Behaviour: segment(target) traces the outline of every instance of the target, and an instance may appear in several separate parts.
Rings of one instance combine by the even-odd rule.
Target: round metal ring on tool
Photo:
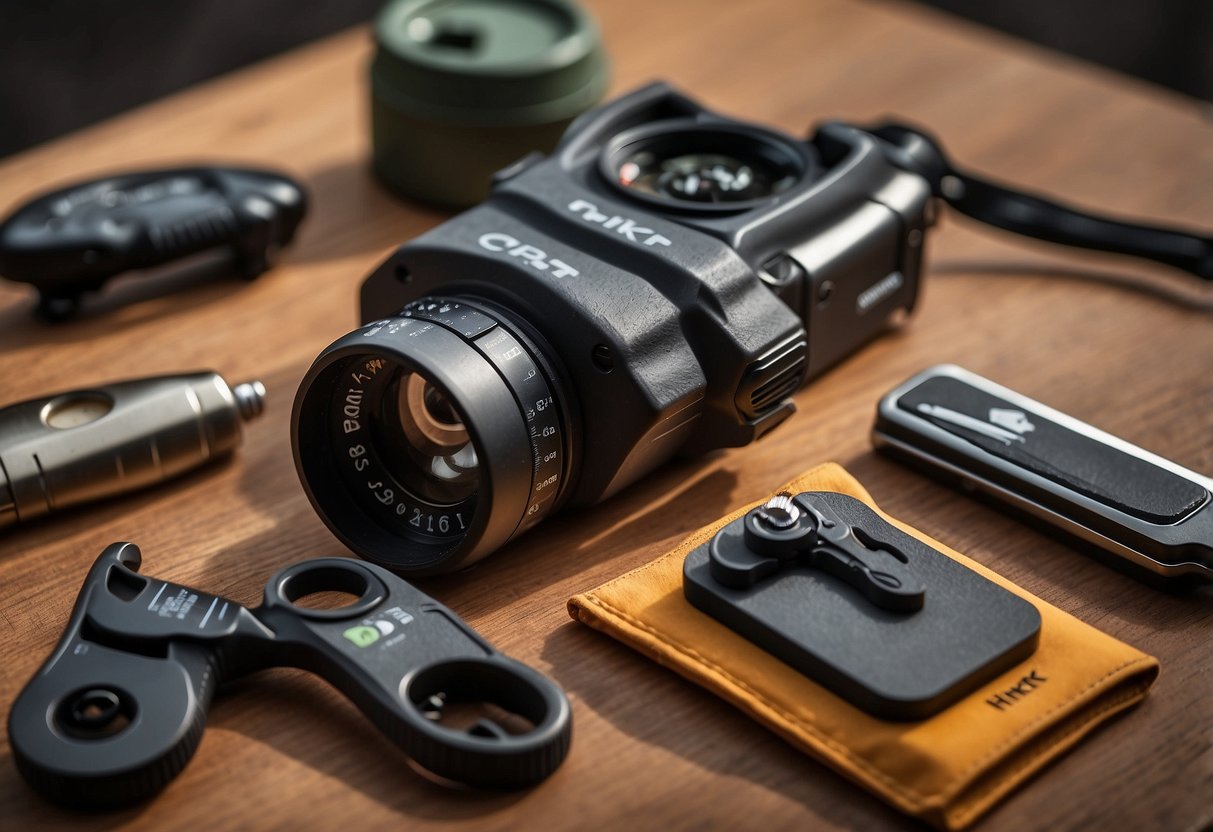
[[[756,516],[759,520],[773,529],[782,530],[795,526],[800,517],[801,512],[790,496],[782,493],[772,498],[759,509]]]
[[[813,545],[817,538],[817,522],[812,513],[805,511],[786,495],[777,495],[766,503],[748,512],[743,523],[745,544],[754,552],[769,557],[788,558]]]
[[[135,713],[135,707],[129,696],[107,687],[92,687],[70,695],[55,709],[55,722],[58,728],[77,739],[88,740],[101,739],[118,733],[129,724]]]

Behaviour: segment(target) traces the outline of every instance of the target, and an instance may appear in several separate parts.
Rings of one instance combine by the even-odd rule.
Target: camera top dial
[[[709,125],[675,119],[620,133],[608,144],[601,158],[600,171],[607,180],[633,198],[658,205],[665,210],[718,211],[738,211],[785,192],[812,172],[813,161],[807,149],[767,131],[738,124]]]

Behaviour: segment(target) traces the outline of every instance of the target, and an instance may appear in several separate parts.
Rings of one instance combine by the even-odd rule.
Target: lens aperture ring
[[[531,345],[519,333],[515,333],[491,311],[461,300],[427,297],[406,306],[400,317],[425,320],[438,324],[462,336],[492,364],[515,396],[527,429],[533,456],[532,482],[526,510],[514,534],[521,533],[547,515],[554,506],[566,472],[566,448],[559,404],[555,396],[555,387]]]

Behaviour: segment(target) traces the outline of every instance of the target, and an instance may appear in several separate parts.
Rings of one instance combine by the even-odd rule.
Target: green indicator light
[[[377,641],[380,637],[380,633],[378,629],[372,626],[356,626],[350,628],[343,632],[342,636],[357,646],[362,648],[369,646]]]

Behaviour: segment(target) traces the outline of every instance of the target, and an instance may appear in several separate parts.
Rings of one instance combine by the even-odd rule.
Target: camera
[[[423,574],[462,568],[490,553],[563,506],[592,504],[619,491],[678,454],[692,455],[754,442],[793,413],[792,393],[878,335],[915,305],[925,235],[932,216],[932,188],[922,176],[895,164],[887,148],[869,133],[837,123],[825,124],[808,141],[718,115],[663,84],[653,84],[582,115],[572,123],[552,156],[529,155],[498,174],[489,199],[399,248],[365,280],[360,294],[362,327],[334,342],[318,357],[300,385],[292,415],[292,441],[298,471],[310,501],[331,530],[358,555],[402,573]]]

